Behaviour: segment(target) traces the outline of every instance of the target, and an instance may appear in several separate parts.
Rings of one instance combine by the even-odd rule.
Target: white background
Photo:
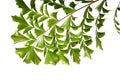
[[[19,10],[15,4],[15,1],[13,0],[1,0],[0,5],[0,80],[120,80],[120,36],[116,31],[114,27],[114,25],[111,19],[112,19],[114,14],[113,14],[112,10],[115,9],[115,8],[117,4],[120,0],[109,0],[109,9],[111,9],[111,11],[103,29],[106,31],[106,35],[102,40],[104,49],[103,51],[94,49],[96,50],[92,56],[92,60],[86,59],[88,58],[83,58],[80,65],[75,64],[73,63],[70,65],[63,65],[59,64],[55,66],[51,65],[47,65],[41,64],[37,66],[33,64],[27,64],[23,63],[21,59],[15,54],[15,47],[10,37],[14,32],[16,29],[17,24],[12,21],[11,16],[12,15],[19,14]]]

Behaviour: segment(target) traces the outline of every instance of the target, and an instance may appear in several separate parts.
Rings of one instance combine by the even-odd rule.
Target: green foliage
[[[80,53],[80,49],[72,49],[70,53],[71,53],[71,56],[73,56],[73,62],[75,62],[79,64],[80,62],[80,57],[79,59]]]
[[[29,46],[28,47],[20,48],[16,48],[16,53],[22,58],[24,58],[24,62],[29,63],[33,62],[33,63],[38,65],[41,60],[37,55],[33,47]]]
[[[71,58],[73,62],[79,64],[81,60],[80,58],[83,51],[84,57],[92,58],[92,54],[94,51],[91,47],[93,41],[96,41],[96,45],[99,49],[103,50],[102,44],[102,40],[101,39],[105,36],[105,32],[101,31],[101,29],[104,25],[106,13],[107,15],[109,11],[107,8],[107,0],[99,0],[101,1],[96,0],[97,1],[90,0],[74,0],[67,4],[66,3],[67,0],[42,0],[40,1],[41,5],[39,10],[37,10],[36,0],[30,0],[30,5],[28,5],[23,1],[25,0],[15,0],[18,7],[22,9],[21,13],[20,11],[20,16],[14,15],[16,16],[12,16],[13,21],[17,22],[18,24],[17,29],[13,35],[11,37],[16,45],[18,43],[24,44],[24,47],[22,47],[16,48],[16,54],[20,56],[20,58],[22,58],[25,63],[33,63],[37,65],[42,61],[40,57],[39,53],[43,54],[45,60],[43,60],[44,62],[46,64],[51,64],[55,65],[59,62],[61,62],[65,64],[70,64],[70,60],[67,58],[69,57]],[[115,11],[114,22],[116,28],[118,32],[119,34],[120,32],[120,24],[117,18],[120,10],[120,6],[119,4]],[[82,16],[80,23],[79,21],[79,25],[76,25],[76,20],[80,15],[76,16],[75,18],[73,14],[79,10],[83,9],[81,8],[86,8],[84,9],[83,18]],[[94,26],[96,27],[95,32],[95,40],[93,40],[92,35],[88,34]],[[58,14],[60,10],[64,10],[63,11],[66,15],[66,16],[60,19],[58,19]],[[96,10],[92,7],[90,6],[94,3],[96,2],[100,3],[96,6]],[[76,8],[77,4],[80,3],[86,5],[77,9]],[[97,16],[96,18],[92,12],[93,11],[94,11],[94,10],[98,12]],[[50,13],[49,7],[53,7],[55,11],[51,12]],[[60,22],[65,19],[66,19],[64,22],[59,25],[57,24]]]
[[[30,39],[26,37],[20,33],[19,32],[15,32],[11,37],[14,41],[14,43],[16,43],[28,40]]]
[[[30,10],[28,6],[27,6],[23,0],[15,0],[17,5],[18,5],[18,7],[22,9],[22,14],[25,14],[29,12]]]
[[[30,5],[32,10],[33,9],[36,11],[35,1],[37,0],[31,0]]]
[[[119,17],[118,14],[120,11],[120,3],[119,3],[115,11],[114,18],[114,24],[116,29],[119,34],[120,34],[120,21],[118,21],[117,17]]]
[[[97,18],[95,23],[96,27],[96,47],[101,48],[99,49],[103,50],[102,43],[100,39],[100,38],[104,37],[105,33],[106,32],[99,32],[99,31],[104,24],[105,20],[104,16],[107,15],[105,14],[109,12],[109,10],[105,9],[105,5],[107,8],[107,0],[103,0],[96,8],[98,10],[99,14]]]

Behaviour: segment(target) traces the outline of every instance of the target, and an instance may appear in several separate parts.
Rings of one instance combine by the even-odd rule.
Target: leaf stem
[[[73,15],[74,13],[88,6],[89,6],[94,3],[100,0],[96,0],[91,2],[90,3],[83,6],[68,14],[64,17],[57,21],[51,28],[47,29],[44,33],[37,37],[36,41],[34,42],[32,46],[36,46],[37,43],[46,32],[55,27],[56,27],[56,23],[57,24],[69,16]]]

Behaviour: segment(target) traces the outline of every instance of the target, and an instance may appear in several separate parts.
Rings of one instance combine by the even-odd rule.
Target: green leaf
[[[101,25],[102,24],[105,22],[105,19],[97,19]]]
[[[68,46],[66,45],[58,45],[58,48],[60,49],[64,49]]]
[[[18,30],[19,31],[25,29],[27,27],[29,27],[23,24],[19,24],[17,28]]]
[[[83,19],[80,23],[78,27],[80,27],[80,28],[84,25],[85,21],[85,19]]]
[[[104,0],[95,8],[100,12],[103,7],[105,1]]]
[[[99,14],[101,18],[102,18],[106,15],[101,13]]]
[[[86,18],[86,20],[89,24],[90,23],[95,20],[93,19]]]
[[[34,26],[35,27],[39,28],[39,24],[37,19],[36,21],[35,19]]]
[[[44,13],[43,12],[44,6],[43,2],[40,7],[40,11],[43,15]]]
[[[62,5],[55,3],[54,4],[54,9],[58,9],[62,7]]]
[[[18,7],[22,9],[22,14],[26,14],[27,13],[30,11],[29,7],[25,4],[23,0],[15,0],[17,5],[18,5]]]
[[[73,47],[74,47],[78,44],[80,43],[78,42],[72,42],[69,44]]]
[[[26,26],[27,25],[28,25],[24,18],[21,16],[20,17],[15,15],[16,16],[12,16],[13,21],[14,21]]]
[[[55,34],[56,38],[60,38],[64,37],[64,35],[56,34],[56,36]]]
[[[40,48],[35,47],[35,50],[38,52],[43,53],[45,51]]]
[[[40,63],[41,59],[39,58],[34,50],[35,49],[29,49],[31,50],[26,53],[26,58],[25,56],[24,62],[28,63],[28,64],[32,62],[37,65]]]
[[[80,57],[79,59],[80,54],[80,50],[78,49],[72,49],[70,53],[71,55],[72,57],[73,55],[73,62],[77,63],[78,65],[80,62]]]
[[[103,22],[102,24],[100,23],[95,25],[98,27],[96,28],[100,29],[103,25]]]
[[[22,58],[24,58],[24,62],[29,63],[33,62],[34,64],[38,65],[39,64],[41,60],[37,55],[36,53],[32,47],[26,47],[24,48],[16,48],[16,53]]]
[[[117,7],[117,10],[120,11],[120,7]]]
[[[73,34],[71,31],[70,33],[70,37],[77,38],[75,37],[80,38],[81,38],[81,37],[83,34],[83,32],[79,32],[78,34]]]
[[[82,1],[80,0],[74,0],[77,1]]]
[[[96,47],[97,47],[102,50],[103,50],[102,44],[100,39],[96,37]]]
[[[26,54],[29,50],[29,48],[25,48],[27,47],[23,48],[16,48],[16,54],[20,56],[22,58],[24,58]]]
[[[43,31],[45,31],[43,23],[42,22],[38,28],[39,29]]]
[[[84,31],[87,32],[89,32],[92,27],[92,26],[84,24],[86,25],[84,25],[85,27]]]
[[[77,26],[72,26],[70,27],[74,30],[78,30],[80,28]]]
[[[49,11],[48,13],[47,5],[45,5],[44,13],[48,16],[49,16]]]
[[[69,5],[71,8],[75,8],[76,4],[72,1],[72,3],[71,1]]]
[[[104,37],[105,33],[106,32],[97,32],[98,39],[99,38],[100,38]]]
[[[80,44],[80,49],[81,51],[84,46],[84,40],[82,40]]]
[[[104,13],[108,13],[110,11],[104,8],[102,8],[102,9]]]
[[[35,29],[35,33],[37,37],[44,33],[44,30],[41,30]]]
[[[59,50],[64,54],[68,54],[69,50],[70,49],[67,49],[63,50]]]
[[[11,37],[13,40],[15,44],[19,42],[21,42],[29,40],[29,39],[17,31],[17,32],[14,33]]]
[[[26,33],[32,29],[34,28],[30,26],[26,26],[28,27],[24,28],[24,32],[22,33]]]
[[[28,14],[27,19],[29,19],[33,18],[33,17],[36,13],[34,11],[30,11]]]
[[[80,42],[81,40],[81,38],[71,38],[71,41],[74,42]]]
[[[89,7],[89,11],[92,12],[92,9],[90,5]]]
[[[26,46],[30,46],[36,41],[34,40],[30,40],[26,42],[25,45]]]
[[[37,0],[31,0],[30,4],[32,9],[34,9],[36,12],[35,1]]]
[[[90,19],[94,19],[94,17],[90,14],[92,13],[88,12],[88,18]]]
[[[45,42],[43,38],[39,41],[38,40],[37,47],[40,48],[44,48],[45,46]]]
[[[41,17],[40,18],[38,22],[41,22],[49,18],[47,16],[43,16]]]
[[[114,18],[114,22],[116,25],[120,25],[120,23],[115,19]]]
[[[117,31],[120,35],[120,28],[115,25]]]
[[[51,19],[48,20],[48,27],[53,27],[51,26],[55,25],[58,20],[56,19],[51,18]]]
[[[45,40],[50,41],[54,38],[50,36],[44,36]]]
[[[89,32],[91,30],[89,29],[84,29],[85,32]]]
[[[63,7],[64,12],[67,14],[71,13],[75,10],[70,8],[64,7]]]
[[[93,26],[87,25],[85,23],[84,27],[85,25],[85,29],[91,29],[92,27]]]
[[[57,39],[58,45],[64,45],[65,43],[65,41]]]
[[[52,12],[50,15],[51,17],[57,19],[57,13],[59,12]]]
[[[83,2],[81,3],[88,3],[92,1],[93,0],[80,0],[81,1]],[[76,1],[80,1],[78,0],[76,0]]]
[[[79,28],[79,26],[76,26],[74,22],[72,20],[72,24],[71,28],[74,30],[78,30]]]
[[[71,16],[61,25],[61,28],[69,29],[70,28]]]
[[[108,6],[107,1],[108,0],[105,0],[105,6],[107,7]]]
[[[100,19],[97,19],[95,24],[98,29],[100,29],[103,25],[104,24],[100,22]]]
[[[62,51],[60,51],[59,55],[58,53],[59,58],[62,62],[62,63],[70,65],[69,64],[69,60],[64,56]]]
[[[45,58],[45,64],[50,64],[57,65],[55,64],[59,61],[59,57],[56,53],[49,51],[47,51]]]
[[[33,19],[34,18],[30,19],[29,20],[30,25],[34,26],[34,22],[33,24],[34,20]]]
[[[53,27],[49,33],[50,36],[55,36],[55,27]]]
[[[84,13],[83,17],[85,18],[83,19],[86,19],[88,14],[89,6],[85,9]]]
[[[88,35],[84,35],[84,39],[86,40],[90,40],[92,37]]]
[[[64,0],[59,0],[59,1],[63,6],[64,4]]]
[[[37,19],[43,15],[38,13],[37,13],[35,14],[34,15],[34,20],[39,20]]]
[[[91,55],[94,51],[86,46],[84,46],[84,57],[87,57],[91,59]]]
[[[29,31],[28,33],[27,31],[27,35],[30,39],[34,39],[35,40],[36,39],[31,31]]]
[[[62,33],[64,32],[64,29],[58,26],[56,27],[57,31],[57,32]]]
[[[92,44],[92,39],[85,41],[85,44],[88,46]]]
[[[49,0],[43,0],[45,5],[47,3],[51,1]]]

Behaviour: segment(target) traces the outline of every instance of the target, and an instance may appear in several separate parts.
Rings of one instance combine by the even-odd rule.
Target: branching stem
[[[94,3],[100,0],[95,0],[94,2],[94,0],[88,4],[85,5],[77,9],[71,13],[68,14],[64,17],[56,22],[51,28],[47,29],[44,33],[39,36],[38,37],[34,43],[33,42],[33,46],[37,46],[36,45],[43,35],[48,31],[57,26],[55,25],[57,24],[69,16],[73,15],[74,13],[88,6],[89,6]]]

